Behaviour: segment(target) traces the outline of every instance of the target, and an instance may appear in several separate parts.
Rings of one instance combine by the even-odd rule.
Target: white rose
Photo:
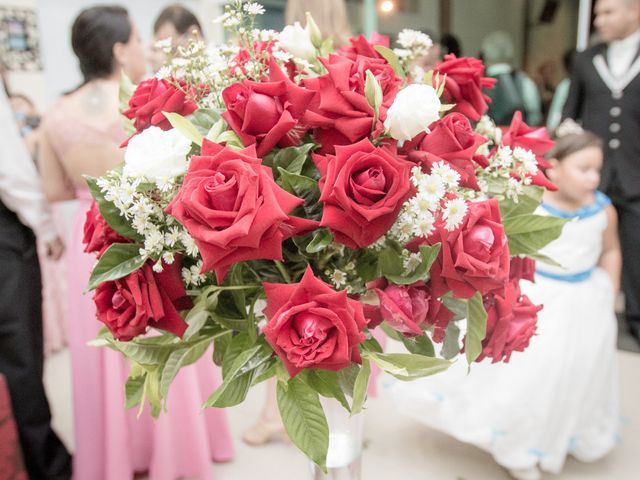
[[[394,139],[402,141],[410,140],[420,133],[428,131],[428,127],[435,121],[439,119],[439,114],[441,103],[439,98],[434,88],[430,86],[421,84],[412,84],[399,91],[387,113],[386,119],[384,125]]]
[[[289,25],[285,27],[278,37],[278,41],[280,46],[296,57],[307,60],[313,59],[316,55],[316,50],[311,40],[309,33],[301,26],[299,22],[295,22],[294,25]]]
[[[124,173],[131,176],[142,176],[151,181],[159,181],[164,182],[168,179],[176,177],[185,173],[187,168],[187,155],[191,148],[191,141],[175,129],[165,131],[155,126],[151,126],[132,138],[129,142],[125,153],[125,160]]]

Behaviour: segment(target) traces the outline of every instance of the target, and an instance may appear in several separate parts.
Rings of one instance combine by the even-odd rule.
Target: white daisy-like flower
[[[418,237],[427,237],[433,233],[435,222],[435,218],[433,214],[429,212],[427,212],[422,215],[418,217],[414,226],[414,235]]]
[[[157,260],[159,261],[155,262],[152,268],[154,272],[159,273],[163,271],[163,265],[161,260]]]
[[[330,277],[332,282],[336,287],[337,288],[341,288],[341,286],[346,285],[348,277],[346,273],[346,272],[343,271],[338,269],[335,269],[332,273]]]
[[[456,198],[446,202],[445,207],[443,210],[443,219],[445,219],[445,227],[448,231],[452,231],[459,227],[465,218],[468,208],[467,202],[461,198]]]
[[[412,54],[411,50],[407,49],[395,48],[393,50],[397,57],[401,59],[404,58],[410,57]]]
[[[173,264],[175,260],[175,254],[176,253],[167,251],[168,252],[164,252],[162,256],[162,260],[165,261],[163,262],[169,265]]]
[[[428,198],[432,200],[437,200],[441,199],[444,195],[446,191],[445,184],[442,178],[436,175],[425,175],[420,182],[418,187],[419,193],[424,194]]]
[[[410,29],[403,29],[398,35],[398,43],[403,47],[407,49],[411,49],[426,50],[430,48],[433,44],[433,43],[430,37],[422,32]]]
[[[431,174],[436,175],[440,177],[447,187],[452,188],[457,187],[461,178],[459,173],[457,172],[446,163],[441,161],[434,164],[431,169]]]
[[[518,197],[523,191],[523,187],[522,183],[515,178],[509,178],[507,181],[506,192],[506,196],[511,199],[516,203],[518,203]]]
[[[193,283],[193,276],[189,268],[182,268],[181,272],[184,283],[188,285],[192,285]]]
[[[264,7],[260,4],[255,2],[251,2],[244,5],[243,9],[247,14],[252,15],[262,15],[266,12],[265,11]]]
[[[192,257],[196,257],[199,253],[197,245],[194,239],[189,234],[185,229],[181,233],[181,241],[185,248],[187,255]]]
[[[413,272],[422,262],[422,256],[418,253],[409,253],[405,254],[406,250],[403,253],[403,266],[406,272]]]
[[[164,247],[164,235],[157,227],[153,226],[153,227],[148,229],[145,234],[144,247],[148,252],[155,252],[153,251],[161,252]]]
[[[172,39],[171,37],[167,37],[156,42],[154,45],[157,49],[167,50],[171,50],[172,46]]]
[[[155,77],[156,78],[160,80],[170,78],[172,74],[172,72],[169,66],[163,66],[156,72]]]
[[[521,163],[520,168],[524,174],[533,174],[537,173],[538,169],[538,164],[536,156],[531,150],[520,147],[516,147],[513,152],[515,159]]]
[[[241,20],[236,16],[229,15],[226,19],[222,22],[224,27],[229,28],[231,28],[240,24]]]
[[[273,51],[272,56],[273,54],[273,57],[282,62],[285,63],[292,59],[294,57],[290,53],[282,50],[277,50]]]
[[[513,153],[512,149],[508,146],[500,146],[494,155],[490,160],[490,166],[494,168],[501,169],[511,169],[513,166]]]
[[[428,174],[425,174],[419,166],[415,166],[411,168],[411,181],[416,188],[418,188],[422,179]]]
[[[431,211],[436,210],[439,204],[439,198],[435,198],[422,192],[419,192],[407,202],[406,207],[408,213],[414,217],[418,218],[423,215],[429,214]]]

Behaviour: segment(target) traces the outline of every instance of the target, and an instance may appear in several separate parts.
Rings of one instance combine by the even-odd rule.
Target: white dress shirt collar
[[[636,55],[640,46],[640,30],[637,31],[623,39],[611,42],[608,47],[607,53],[607,57],[609,68],[614,77],[620,77],[628,70]]]

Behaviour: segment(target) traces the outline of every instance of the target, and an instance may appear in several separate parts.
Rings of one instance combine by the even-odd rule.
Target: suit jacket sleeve
[[[571,118],[577,121],[581,120],[583,107],[585,82],[583,65],[585,60],[584,54],[576,54],[573,64],[570,80],[570,85],[568,95],[562,113],[562,118]]]
[[[0,199],[6,207],[16,213],[21,222],[32,229],[37,236],[44,242],[50,241],[58,235],[52,218],[50,208],[41,188],[40,179],[34,163],[29,154],[20,136],[7,98],[4,91],[0,89]]]

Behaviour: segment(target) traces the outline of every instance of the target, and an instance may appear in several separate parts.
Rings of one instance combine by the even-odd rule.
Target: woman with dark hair
[[[170,480],[182,477],[211,478],[211,459],[229,460],[233,453],[224,413],[212,410],[200,413],[200,405],[216,387],[216,371],[208,358],[180,372],[167,403],[168,414],[163,413],[158,421],[154,421],[146,410],[138,419],[135,411],[126,410],[124,404],[124,388],[128,367],[121,355],[106,348],[89,347],[86,343],[95,338],[100,329],[91,295],[83,295],[96,257],[83,252],[83,229],[86,211],[91,207],[91,198],[84,179],[84,175],[99,176],[123,161],[123,151],[118,147],[126,137],[118,110],[118,93],[119,79],[123,71],[134,83],[139,83],[145,73],[144,51],[136,28],[124,8],[100,5],[80,12],[72,27],[72,45],[84,77],[83,85],[59,100],[44,119],[41,152],[41,168],[45,193],[51,201],[78,198],[79,204],[68,243],[69,307],[69,327],[68,338],[72,364],[75,439],[74,478],[78,480],[131,480],[136,472],[148,472],[149,478]]]
[[[171,48],[175,49],[179,46],[185,46],[194,35],[203,38],[201,25],[194,13],[181,5],[177,4],[173,4],[162,10],[154,23],[153,32],[153,43],[150,49],[150,60],[151,66],[154,72],[161,68],[165,60],[166,56],[162,48],[157,45],[162,40],[170,39],[171,43]]]

